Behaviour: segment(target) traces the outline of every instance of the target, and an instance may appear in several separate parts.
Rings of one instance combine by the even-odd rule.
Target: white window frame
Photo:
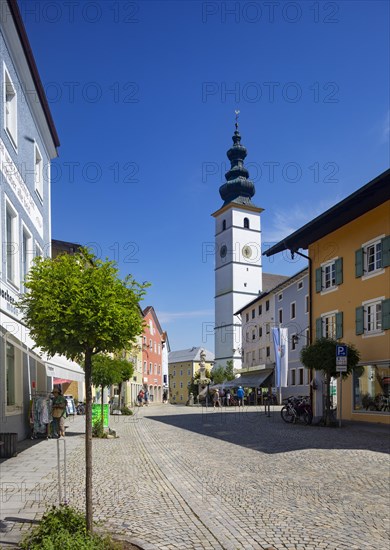
[[[295,351],[297,347],[297,341],[296,339],[297,335],[298,334],[294,333],[292,334],[291,335],[291,351]]]
[[[297,282],[297,290],[299,291],[303,289],[303,280],[301,280]]]
[[[305,296],[305,312],[306,314],[309,313],[309,296],[307,293]]]
[[[291,372],[291,380],[290,385],[292,386],[296,386],[296,369],[294,368],[295,369],[291,369],[290,374]]]
[[[380,245],[380,258],[382,258],[383,250],[382,252],[381,241],[385,234],[377,237],[367,242],[362,245],[363,253],[363,274],[362,281],[373,276],[379,275],[385,271],[383,267],[375,267],[370,272],[368,269],[369,266],[368,261],[368,249]],[[378,262],[377,251],[375,251],[375,261],[374,259],[375,264]]]
[[[296,318],[297,311],[296,310],[296,301],[294,301],[290,303],[290,318],[291,320]],[[294,310],[294,316],[293,313],[293,308]]]
[[[17,152],[18,144],[17,133],[18,128],[17,111],[17,106],[18,102],[16,89],[5,63],[3,61],[3,93],[4,115],[4,128],[10,140],[13,147]]]
[[[381,324],[382,320],[381,310],[382,302],[385,298],[384,296],[369,300],[362,303],[364,310],[364,318],[363,322],[364,330],[363,336],[367,337],[379,335],[384,334]],[[369,324],[372,313],[370,309],[375,306],[376,309],[375,314],[375,319],[373,324],[373,328],[369,328]],[[378,312],[378,306],[380,307]],[[378,316],[379,318],[379,324],[378,321]]]
[[[283,323],[283,309],[281,308],[279,309],[278,310],[278,321],[280,324]]]
[[[298,385],[300,386],[305,385],[304,372],[304,368],[299,368],[298,371]],[[301,383],[301,379],[302,377],[302,381]]]
[[[280,293],[278,296],[278,301],[282,301],[283,297],[283,293]]]
[[[5,412],[6,416],[19,415],[23,413],[23,369],[21,349],[12,338],[7,338],[5,343],[4,350],[5,377],[4,392]],[[14,351],[14,403],[8,405],[7,382],[8,375],[7,366],[8,361],[7,348],[8,344],[12,346]]]
[[[42,248],[38,242],[36,240],[35,242],[35,246],[34,257],[43,257],[43,252]]]
[[[43,202],[43,184],[44,182],[43,173],[44,175],[43,157],[38,146],[36,142],[34,142],[34,177],[35,191],[40,201]]]
[[[33,251],[32,246],[33,240],[31,232],[28,229],[26,225],[22,222],[22,243],[21,266],[21,287],[24,287],[24,281],[26,276],[30,269],[33,258]]]
[[[326,292],[337,288],[336,281],[336,272],[335,259],[332,260],[325,263],[321,264],[321,286],[322,292]]]
[[[6,269],[6,281],[18,289],[20,288],[20,258],[19,249],[20,251],[19,242],[19,218],[16,210],[10,201],[6,198],[5,202],[6,224],[5,247]],[[9,213],[11,220],[11,242],[8,244],[8,236],[7,219]],[[9,264],[9,259],[11,263],[10,269],[11,269],[10,277],[8,276]],[[13,250],[9,256],[9,247]]]
[[[334,310],[323,314],[321,316],[322,325],[321,326],[321,336],[327,338],[331,338],[335,339],[336,337],[336,313],[338,313],[338,310]],[[329,332],[324,329],[328,327],[326,326],[333,326],[333,330]]]

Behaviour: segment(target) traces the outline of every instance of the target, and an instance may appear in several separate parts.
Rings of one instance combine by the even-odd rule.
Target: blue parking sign
[[[336,357],[347,357],[347,345],[336,345]]]

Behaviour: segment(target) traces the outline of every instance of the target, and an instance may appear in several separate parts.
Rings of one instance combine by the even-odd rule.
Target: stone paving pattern
[[[254,550],[288,549],[301,550],[383,550],[390,547],[389,511],[390,507],[389,428],[384,426],[348,425],[340,429],[284,424],[277,409],[268,417],[257,408],[215,410],[168,405],[154,405],[136,410],[133,417],[110,417],[110,426],[118,431],[119,439],[93,440],[94,482],[94,518],[108,530],[149,550],[197,549]],[[0,517],[0,544],[15,542],[32,525],[25,520],[37,520],[48,505],[58,503],[56,439],[40,442],[16,457],[3,462],[0,467],[2,490]],[[67,437],[67,495],[69,503],[83,510],[84,504],[84,437],[81,433],[83,417],[76,417],[70,424]]]

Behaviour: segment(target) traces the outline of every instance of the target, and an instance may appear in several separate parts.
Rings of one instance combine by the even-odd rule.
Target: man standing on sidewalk
[[[238,403],[239,406],[243,406],[244,404],[244,391],[242,387],[240,385],[237,391],[237,395]]]

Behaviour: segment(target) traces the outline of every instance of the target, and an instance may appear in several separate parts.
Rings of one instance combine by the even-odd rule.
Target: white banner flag
[[[281,371],[280,380],[280,387],[287,387],[288,383],[288,328],[280,328],[280,373]]]

